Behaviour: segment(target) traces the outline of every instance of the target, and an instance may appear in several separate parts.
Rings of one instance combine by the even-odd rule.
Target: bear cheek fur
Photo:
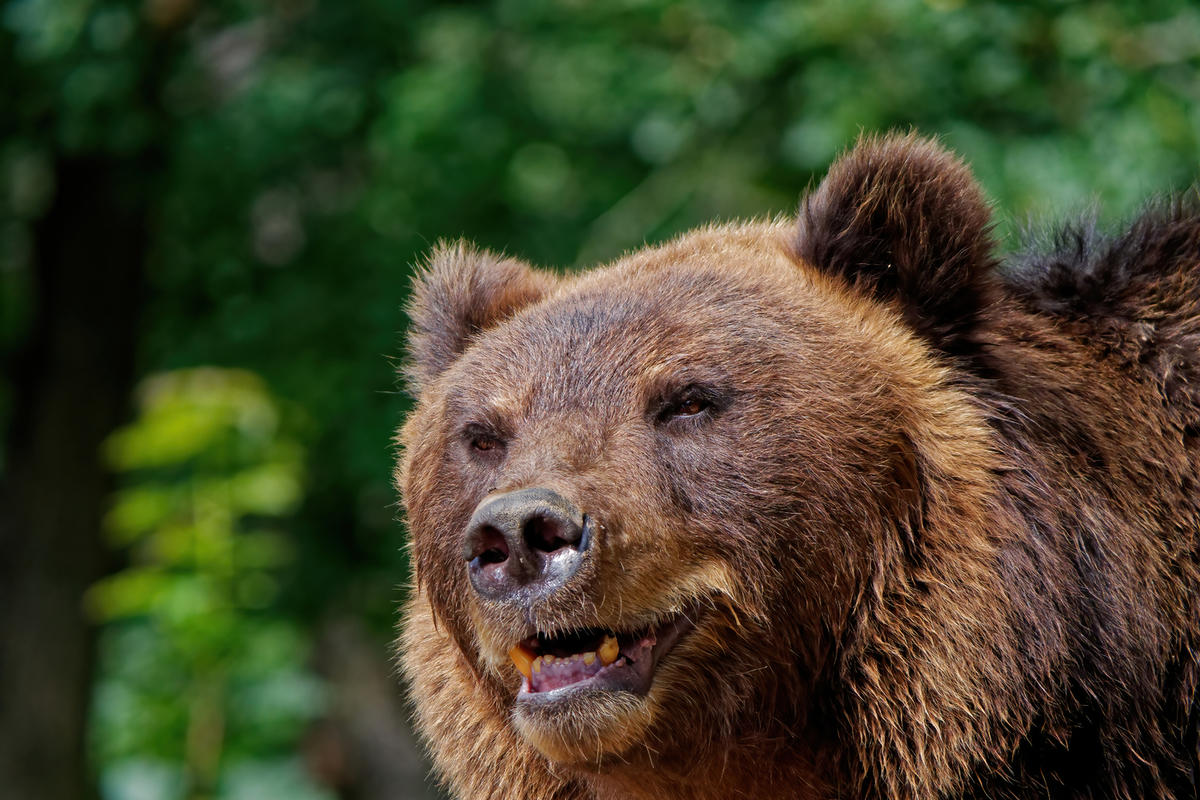
[[[401,430],[401,441],[405,451],[396,476],[401,484],[411,536],[410,543],[415,583],[427,593],[440,621],[450,626],[450,632],[466,653],[472,654],[471,637],[461,623],[469,590],[461,555],[459,536],[442,533],[454,530],[458,520],[467,520],[473,508],[469,494],[460,486],[451,486],[440,477],[445,473],[446,446],[442,440],[448,436],[443,412],[444,399],[431,390],[425,396],[434,395],[431,402],[421,403]]]

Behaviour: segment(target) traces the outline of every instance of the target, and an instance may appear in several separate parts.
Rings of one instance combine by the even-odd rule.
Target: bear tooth
[[[556,658],[551,654],[546,654],[542,657],[545,664],[551,664],[555,662]]]
[[[543,657],[539,656],[533,660],[532,665],[532,671],[536,673],[540,673],[542,669],[543,663]]]
[[[595,661],[597,656],[595,652],[587,652],[582,655],[583,660],[585,665],[591,666]]]
[[[518,644],[508,651],[509,656],[520,673],[528,679],[531,674],[531,669],[534,658],[533,654],[528,648],[521,644]]]
[[[604,666],[610,665],[615,662],[619,654],[619,647],[618,640],[614,637],[610,635],[605,635],[604,639],[597,651],[597,655]]]

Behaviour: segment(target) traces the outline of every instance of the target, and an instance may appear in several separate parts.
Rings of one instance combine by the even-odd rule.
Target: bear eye
[[[488,437],[474,437],[471,442],[472,446],[475,450],[484,452],[494,450],[500,445],[494,438]]]
[[[493,455],[503,450],[505,443],[501,437],[488,429],[476,424],[471,424],[464,427],[463,436],[472,452],[480,454]]]
[[[696,419],[720,409],[720,397],[717,391],[709,387],[698,385],[692,385],[669,397],[663,402],[657,415],[658,422],[662,424],[677,420],[685,420]]]
[[[669,412],[670,416],[676,418],[694,416],[702,412],[709,407],[708,403],[700,398],[693,397],[679,401]]]

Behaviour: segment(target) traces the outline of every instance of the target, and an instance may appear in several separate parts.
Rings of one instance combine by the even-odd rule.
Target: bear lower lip
[[[605,665],[599,660],[587,658],[581,653],[554,656],[548,653],[537,658],[538,664],[523,680],[517,697],[517,701],[541,705],[585,693],[624,691],[644,696],[649,690],[659,661],[693,625],[688,613],[681,613],[665,623],[641,635],[617,637],[620,642],[619,654],[611,664]],[[548,650],[554,647],[541,644],[540,649]]]

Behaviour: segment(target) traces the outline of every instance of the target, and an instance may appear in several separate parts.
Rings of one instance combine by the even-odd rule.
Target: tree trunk
[[[56,199],[36,230],[32,328],[12,370],[14,404],[0,484],[0,795],[43,800],[77,800],[93,795],[86,757],[85,735],[94,659],[94,631],[81,608],[84,591],[106,572],[108,558],[100,536],[100,523],[110,484],[99,453],[102,441],[125,417],[132,381],[147,245],[148,182],[153,171],[143,160],[79,159],[58,161]]]

